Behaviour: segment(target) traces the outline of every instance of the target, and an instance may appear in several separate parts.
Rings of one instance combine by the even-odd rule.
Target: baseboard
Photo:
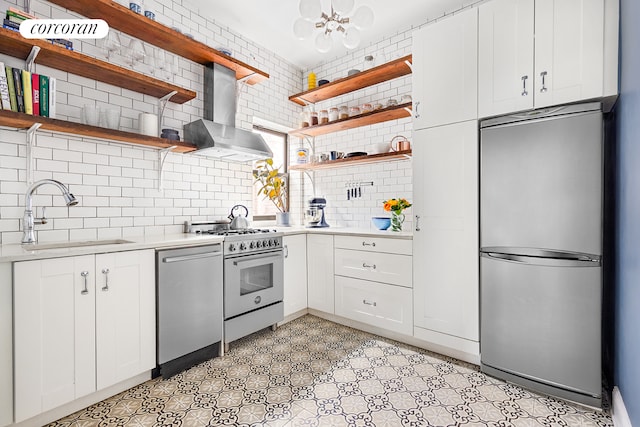
[[[612,397],[612,418],[614,427],[632,427],[631,421],[628,414],[619,388],[616,385],[613,390]]]

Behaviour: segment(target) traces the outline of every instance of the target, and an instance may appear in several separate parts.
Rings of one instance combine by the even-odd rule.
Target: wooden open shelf
[[[178,91],[170,100],[173,102],[182,104],[197,97],[195,92],[143,74],[90,57],[79,52],[69,50],[63,47],[51,44],[45,40],[23,38],[20,33],[0,27],[0,52],[11,56],[26,59],[34,45],[41,48],[34,62],[74,74],[159,98],[164,96],[173,91]]]
[[[405,150],[402,151],[383,153],[333,160],[322,162],[311,163],[295,165],[290,165],[288,170],[296,170],[300,171],[309,170],[326,169],[371,163],[395,160],[403,160],[411,158],[412,150]]]
[[[318,87],[289,97],[290,100],[302,106],[315,103],[383,82],[397,78],[412,73],[411,67],[407,63],[412,63],[412,55],[408,55],[373,68],[329,83]]]
[[[411,103],[405,103],[395,106],[386,108],[379,110],[361,114],[360,115],[323,124],[306,127],[290,131],[290,135],[299,137],[312,136],[317,136],[339,131],[346,130],[354,128],[402,118],[410,117],[411,113]]]
[[[166,148],[172,146],[178,146],[172,151],[182,153],[194,151],[196,149],[195,145],[186,142],[178,141],[172,141],[161,138],[147,136],[135,133],[116,130],[55,119],[4,110],[0,110],[0,126],[4,126],[21,129],[28,129],[35,123],[41,123],[40,129],[77,135],[142,145],[158,148]]]
[[[238,60],[159,23],[134,12],[112,0],[48,0],[51,2],[89,18],[103,19],[113,28],[180,56],[201,64],[218,63],[235,71],[237,79],[247,78],[247,83],[254,84],[270,78],[268,74]]]

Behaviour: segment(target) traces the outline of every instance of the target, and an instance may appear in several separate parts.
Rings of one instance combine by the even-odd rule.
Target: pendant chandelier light
[[[300,0],[299,9],[301,17],[294,22],[293,29],[294,35],[301,40],[309,39],[314,35],[314,31],[319,29],[315,37],[315,47],[320,53],[325,53],[331,50],[333,43],[332,33],[342,34],[342,44],[349,49],[355,49],[360,44],[360,30],[367,29],[373,24],[374,14],[369,6],[361,6],[354,11],[351,17],[347,16],[354,7],[354,0],[330,0],[331,9],[329,14],[322,11],[320,0]]]

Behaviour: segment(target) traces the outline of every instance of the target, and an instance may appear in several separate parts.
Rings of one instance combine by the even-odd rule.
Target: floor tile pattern
[[[517,427],[534,426],[612,426],[611,417],[605,412],[593,411],[552,398],[539,395],[484,375],[474,366],[324,320],[309,314],[281,327],[275,332],[267,329],[232,343],[230,352],[222,358],[215,358],[167,380],[152,380],[51,424],[56,427],[133,426],[271,426],[275,427],[314,426],[386,427],[457,426]]]

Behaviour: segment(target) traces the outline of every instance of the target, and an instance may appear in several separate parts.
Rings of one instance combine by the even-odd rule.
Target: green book
[[[8,86],[9,90],[11,111],[16,112],[18,111],[16,93],[13,72],[11,66],[5,66],[6,73]]]
[[[49,77],[44,75],[39,75],[40,85],[40,115],[44,117],[49,117]]]

